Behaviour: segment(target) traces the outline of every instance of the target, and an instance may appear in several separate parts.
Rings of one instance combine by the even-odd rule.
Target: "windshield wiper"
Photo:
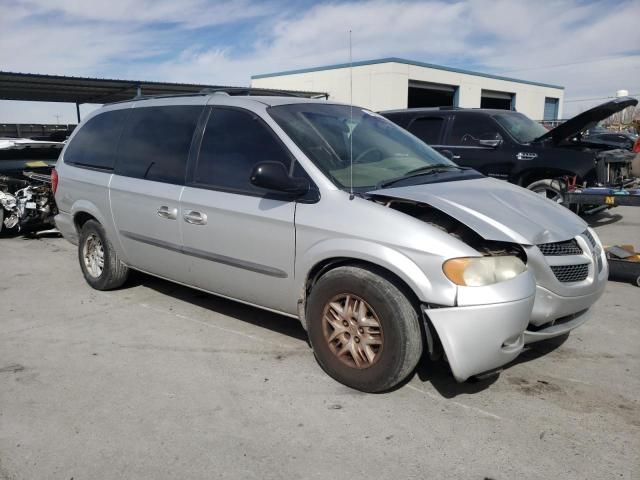
[[[385,181],[379,182],[376,186],[377,190],[388,187],[397,182],[409,178],[424,175],[428,175],[440,173],[448,171],[452,169],[457,170],[466,170],[469,168],[451,164],[435,164],[424,166],[410,170],[400,177],[393,178]]]

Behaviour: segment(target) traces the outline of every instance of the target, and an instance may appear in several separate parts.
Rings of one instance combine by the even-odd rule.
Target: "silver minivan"
[[[281,96],[236,96],[220,93],[141,99],[105,106],[86,119],[74,133],[58,160],[54,177],[59,214],[54,218],[61,233],[78,247],[79,264],[90,286],[103,291],[123,286],[130,268],[301,320],[320,366],[335,380],[368,393],[389,389],[409,376],[425,351],[433,358],[444,354],[457,381],[498,368],[516,358],[526,343],[563,335],[587,320],[590,307],[604,291],[609,269],[598,236],[571,211],[530,191],[456,165],[407,132],[369,110],[324,101]]]

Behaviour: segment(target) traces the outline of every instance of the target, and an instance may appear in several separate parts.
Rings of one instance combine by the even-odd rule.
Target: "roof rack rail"
[[[201,94],[224,93],[231,95],[242,95],[253,96],[257,95],[266,96],[281,96],[305,98],[328,98],[328,94],[321,94],[310,97],[302,92],[299,93],[290,91],[273,89],[248,87],[222,87],[220,88],[206,88],[200,91]]]
[[[218,93],[223,93],[229,95],[241,95],[254,96],[258,95],[269,96],[282,96],[304,98],[310,98],[314,99],[321,98],[329,99],[328,93],[315,94],[314,92],[295,92],[283,90],[270,89],[246,87],[221,87],[219,88],[213,87],[211,88],[205,88],[197,92],[189,92],[172,94],[154,95],[137,95],[129,99],[105,104],[109,105],[133,101],[180,97],[203,96]]]

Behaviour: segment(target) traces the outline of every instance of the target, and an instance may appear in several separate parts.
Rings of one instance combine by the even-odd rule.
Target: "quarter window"
[[[114,169],[115,159],[115,152],[119,137],[130,109],[123,109],[105,112],[97,115],[88,120],[73,137],[64,154],[64,163],[109,170]]]
[[[413,134],[419,138],[424,142],[433,145],[437,145],[440,139],[440,135],[444,121],[444,118],[432,117],[421,117],[423,118],[418,118],[412,122],[408,129]]]
[[[122,135],[118,151],[118,161],[116,166],[115,173],[120,175],[174,184],[183,184],[185,179],[186,166],[193,135],[198,119],[203,106],[183,106],[142,107],[133,109]]]
[[[292,160],[290,155],[277,140],[274,133],[256,116],[246,111],[222,108],[214,108],[207,123],[194,176],[195,183],[233,191],[253,193],[264,193],[264,190],[250,183],[250,173],[256,164],[266,161],[280,162],[290,171]]]
[[[501,138],[498,128],[494,121],[488,117],[481,115],[456,115],[454,121],[449,138],[448,145],[463,146],[480,146],[479,140],[495,140]]]

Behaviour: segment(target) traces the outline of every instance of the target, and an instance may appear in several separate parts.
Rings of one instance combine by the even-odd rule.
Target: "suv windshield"
[[[340,188],[348,189],[351,183],[350,164],[350,151],[352,147],[353,167],[353,187],[360,190],[371,189],[382,183],[415,173],[430,166],[458,168],[455,164],[404,130],[382,116],[360,108],[341,105],[310,103],[301,103],[271,107],[268,112],[280,126],[305,154]]]
[[[515,112],[507,112],[494,115],[493,118],[515,139],[521,143],[529,143],[549,132],[546,128],[540,124],[532,120],[523,114]]]

